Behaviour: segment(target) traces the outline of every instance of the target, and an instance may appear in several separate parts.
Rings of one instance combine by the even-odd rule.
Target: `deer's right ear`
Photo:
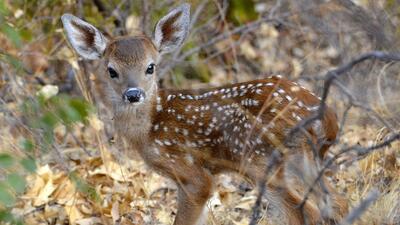
[[[72,46],[81,57],[88,59],[97,59],[101,58],[105,50],[107,44],[107,40],[99,30],[92,25],[72,15],[68,14],[64,14],[61,18],[68,39]]]

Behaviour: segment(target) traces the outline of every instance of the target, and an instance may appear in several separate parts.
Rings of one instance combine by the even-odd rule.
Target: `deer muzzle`
[[[129,103],[138,103],[143,102],[146,96],[144,91],[142,89],[138,88],[129,88],[124,92],[122,97],[124,102]]]

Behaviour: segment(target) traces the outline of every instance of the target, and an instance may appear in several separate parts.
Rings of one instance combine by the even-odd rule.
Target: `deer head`
[[[109,76],[108,89],[108,94],[113,105],[115,114],[136,111],[131,109],[144,108],[145,104],[150,107],[151,103],[157,97],[157,80],[156,73],[158,63],[162,54],[170,52],[174,50],[182,44],[188,33],[190,17],[190,4],[184,4],[169,12],[167,15],[157,22],[154,33],[154,37],[150,38],[144,35],[131,36],[112,38],[107,38],[96,28],[92,25],[70,14],[64,14],[61,18],[69,41],[72,46],[81,57],[92,60],[101,59],[103,62],[105,73]]]

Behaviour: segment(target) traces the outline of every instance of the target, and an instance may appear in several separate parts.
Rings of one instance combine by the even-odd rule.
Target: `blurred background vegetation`
[[[60,18],[63,13],[70,13],[82,18],[101,29],[107,36],[130,35],[144,33],[151,36],[155,23],[171,9],[183,2],[168,0],[137,0],[0,0],[0,127],[0,221],[15,224],[111,224],[118,220],[133,224],[142,224],[157,221],[162,224],[169,224],[173,218],[174,191],[169,190],[171,185],[144,168],[137,157],[126,165],[117,163],[121,151],[131,151],[121,141],[115,139],[108,110],[104,102],[97,62],[83,61],[69,48],[64,35]],[[323,75],[328,70],[344,63],[364,52],[375,50],[394,52],[399,50],[399,35],[400,1],[393,0],[192,0],[192,22],[190,35],[182,48],[164,58],[158,70],[161,86],[172,88],[201,88],[265,77],[274,74],[282,74],[317,92],[321,91]],[[343,89],[371,111],[353,107],[348,115],[340,143],[337,148],[351,144],[371,144],[383,139],[390,131],[400,129],[400,79],[399,64],[373,61],[356,67],[338,82],[340,90],[334,90],[329,100],[342,120],[350,99],[343,94]],[[337,168],[333,180],[354,204],[364,197],[372,185],[380,189],[382,194],[377,202],[359,222],[363,224],[400,224],[399,194],[400,152],[398,143],[364,159],[351,159],[345,168]],[[224,179],[218,190],[218,200],[227,206],[216,209],[212,221],[216,224],[230,224],[231,220],[244,225],[249,217],[255,191],[243,188],[242,181]],[[169,202],[157,210],[151,200]],[[129,193],[116,191],[121,186],[132,189]],[[390,129],[375,116],[380,116],[390,125]],[[265,217],[259,224],[270,224]],[[159,193],[163,186],[170,191]],[[122,175],[114,171],[126,171]]]

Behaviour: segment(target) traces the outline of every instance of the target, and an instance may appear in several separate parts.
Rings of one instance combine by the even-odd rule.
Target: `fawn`
[[[108,73],[107,94],[112,104],[115,127],[118,133],[127,139],[132,148],[136,149],[147,164],[158,172],[174,180],[178,187],[178,209],[174,224],[180,225],[203,224],[202,215],[207,201],[213,191],[214,175],[223,172],[237,171],[254,184],[260,182],[265,174],[272,153],[277,150],[281,154],[278,167],[267,181],[267,196],[285,217],[287,224],[303,224],[305,220],[310,224],[315,224],[327,217],[331,221],[342,217],[347,211],[346,201],[326,182],[324,190],[329,192],[329,200],[322,201],[317,189],[300,211],[298,206],[301,202],[310,177],[315,178],[318,158],[323,157],[331,141],[335,140],[338,128],[336,116],[329,107],[325,112],[324,118],[305,128],[306,135],[296,135],[286,144],[284,140],[289,130],[299,122],[312,114],[318,107],[319,99],[309,91],[295,83],[278,76],[215,88],[196,90],[170,90],[158,88],[156,72],[161,55],[173,51],[182,44],[188,33],[190,17],[190,5],[184,4],[167,13],[156,25],[153,39],[143,35],[125,37],[107,38],[92,25],[70,14],[63,15],[62,20],[67,37],[72,46],[81,57],[93,60],[102,59],[104,71]],[[314,154],[309,141],[320,144]],[[324,216],[323,210],[330,212]],[[316,140],[326,140],[321,143]]]

